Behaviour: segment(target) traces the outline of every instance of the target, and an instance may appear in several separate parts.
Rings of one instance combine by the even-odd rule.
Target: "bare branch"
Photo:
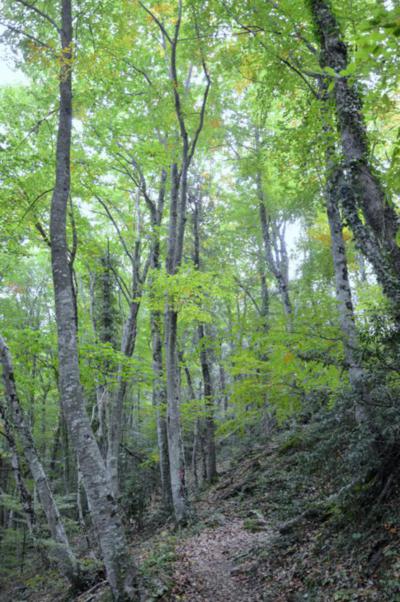
[[[49,238],[43,227],[40,222],[36,222],[35,225],[36,230],[37,230],[48,247],[51,248],[51,243]]]
[[[315,98],[320,99],[320,95],[313,87],[309,82],[301,71],[291,63],[287,60],[280,56],[278,56],[278,60],[284,64],[290,69],[298,75],[304,82],[312,93]]]
[[[199,43],[202,60],[202,66],[204,75],[207,83],[204,91],[201,109],[200,114],[199,123],[193,138],[189,152],[188,163],[189,165],[192,160],[199,137],[204,125],[205,114],[208,97],[211,84],[211,78],[210,78],[202,47],[200,41]],[[194,20],[196,33],[199,40],[200,33],[196,16]]]
[[[29,3],[24,0],[13,0],[16,2],[22,5],[31,10],[46,20],[56,29],[59,34],[61,34],[61,29],[55,21],[46,13],[45,13],[38,8],[34,5]]]
[[[262,314],[261,310],[257,302],[252,294],[248,288],[235,276],[234,277],[235,281],[241,289],[242,289],[252,302],[256,310],[259,315],[263,315]]]
[[[122,277],[118,273],[112,265],[110,265],[110,268],[115,277],[117,283],[119,287],[121,292],[128,304],[132,303],[131,302],[131,294],[129,288]]]
[[[42,197],[51,192],[53,192],[53,188],[51,188],[41,193],[30,203],[28,207],[25,211],[20,221],[22,222],[28,213],[33,209],[35,205]],[[29,196],[25,193],[24,193],[27,198]]]
[[[164,35],[169,42],[171,44],[172,44],[172,40],[170,36],[162,23],[153,12],[149,9],[139,0],[140,5],[145,11],[154,21],[158,26],[163,35]]]
[[[102,206],[106,212],[107,215],[114,226],[122,246],[126,254],[133,264],[134,259],[131,253],[128,248],[128,247],[119,227],[112,214],[109,208],[102,198],[95,193],[94,196]]]
[[[4,22],[0,22],[0,24],[7,28],[9,30],[15,33],[22,35],[27,38],[34,42],[39,46],[49,49],[53,54],[54,52],[54,48],[53,48],[49,45],[48,44],[43,42],[34,36],[30,34],[3,21]]]
[[[188,162],[190,163],[194,154],[195,150],[199,137],[204,125],[205,114],[208,97],[211,84],[211,81],[204,58],[202,61],[203,71],[207,81],[206,87],[203,95],[203,99],[200,114],[199,123],[193,138],[189,152],[189,157]]]

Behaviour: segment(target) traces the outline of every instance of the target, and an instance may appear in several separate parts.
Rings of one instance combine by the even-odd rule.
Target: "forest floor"
[[[371,517],[366,522],[363,512],[350,520],[340,514],[339,509],[334,507],[328,516],[306,511],[331,493],[324,483],[312,478],[306,479],[296,465],[296,450],[282,450],[276,443],[248,452],[220,476],[219,482],[201,494],[194,506],[197,516],[195,526],[182,533],[174,550],[174,556],[169,565],[169,590],[157,599],[167,602],[330,602],[338,601],[377,602],[400,602],[400,580],[399,529],[391,523],[376,521]],[[397,502],[393,507],[393,517],[398,517]]]
[[[132,534],[132,552],[141,565],[145,602],[379,602],[400,602],[400,539],[397,502],[393,501],[393,523],[373,520],[365,521],[362,516],[350,521],[334,509],[328,516],[303,512],[313,504],[330,494],[326,479],[306,478],[298,468],[298,450],[283,448],[276,442],[246,453],[221,470],[217,484],[200,492],[193,502],[194,520],[188,527],[176,532],[171,522],[162,523],[149,516],[144,529]],[[35,586],[7,593],[0,601],[66,602],[65,591],[48,575],[43,575],[43,579]],[[89,591],[73,599],[77,602],[108,602],[110,597],[104,580]]]

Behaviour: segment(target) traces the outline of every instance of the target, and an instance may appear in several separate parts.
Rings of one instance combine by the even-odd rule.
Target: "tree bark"
[[[355,320],[351,288],[349,279],[345,243],[343,237],[342,224],[339,207],[339,202],[335,180],[328,177],[333,165],[328,165],[328,176],[325,195],[328,219],[331,237],[331,249],[334,268],[336,291],[336,297],[338,306],[339,320],[342,332],[344,352],[349,375],[350,383],[356,393],[360,394],[365,402],[365,373],[359,358],[359,343]],[[355,415],[357,420],[361,421],[365,419],[365,408],[356,401]]]
[[[199,323],[197,329],[198,341],[200,348],[200,361],[203,383],[203,394],[206,412],[205,421],[206,455],[207,477],[207,481],[211,483],[216,479],[217,475],[215,438],[214,407],[214,392],[210,366],[206,332],[204,324]],[[200,226],[201,196],[198,198],[193,197],[193,226],[194,248],[193,260],[196,269],[200,271]]]
[[[206,106],[211,82],[203,56],[201,61],[206,83],[197,127],[190,142],[186,125],[184,109],[182,105],[181,88],[178,78],[177,61],[177,51],[182,20],[183,1],[178,0],[178,12],[175,21],[173,35],[169,35],[161,21],[156,18],[153,13],[147,11],[160,29],[165,48],[169,45],[169,75],[181,147],[180,152],[180,168],[176,162],[171,166],[171,188],[168,245],[166,261],[166,271],[169,276],[174,276],[181,265],[185,232],[188,177],[188,172],[204,122]],[[188,519],[189,507],[186,492],[184,458],[181,433],[180,414],[180,392],[179,365],[177,348],[178,328],[178,315],[172,300],[167,293],[164,317],[165,352],[167,383],[167,426],[171,487],[175,518],[178,523],[183,523]]]
[[[370,163],[366,128],[363,120],[361,99],[357,87],[342,73],[348,66],[347,47],[342,38],[340,29],[329,2],[325,0],[309,0],[313,19],[320,42],[320,64],[322,68],[329,67],[335,71],[333,94],[335,103],[336,117],[344,161],[341,177],[342,201],[346,218],[353,232],[358,246],[372,264],[385,293],[394,304],[397,319],[400,319],[400,250],[396,241],[399,224],[398,216],[393,206],[386,198],[381,184]],[[365,220],[365,224],[359,217],[360,210]]]
[[[152,343],[152,356],[153,378],[152,399],[153,405],[156,409],[157,435],[161,487],[163,503],[168,510],[172,504],[172,493],[171,489],[166,412],[167,395],[164,380],[163,357],[162,320],[161,312],[153,309],[150,316]],[[161,269],[160,252],[160,237],[159,230],[162,220],[165,198],[165,191],[167,172],[163,170],[161,176],[158,200],[156,204],[148,199],[149,204],[152,230],[151,266],[154,275]]]
[[[178,351],[178,314],[167,294],[167,298],[164,318],[165,340],[165,351],[167,386],[167,428],[171,491],[175,517],[178,524],[186,522],[189,511],[185,479],[185,467],[180,419],[180,385]],[[171,195],[168,246],[166,264],[167,273],[171,276],[175,275],[181,262],[183,247],[183,240],[185,221],[186,204],[187,182],[187,163],[185,158],[187,154],[187,138],[184,144],[184,157],[181,174],[179,174],[177,165],[173,164],[171,170]],[[180,188],[182,179],[184,188]]]
[[[286,315],[290,326],[292,318],[293,310],[289,292],[288,272],[286,247],[283,245],[283,262],[279,262],[277,257],[274,257],[273,248],[273,242],[270,221],[267,214],[264,190],[262,183],[262,176],[259,171],[256,176],[257,190],[257,194],[259,201],[259,213],[262,237],[266,262],[276,281]],[[282,241],[279,242],[282,246]]]
[[[73,40],[71,0],[61,0],[62,26],[60,32],[62,51],[60,74],[60,103],[56,153],[56,179],[52,198],[50,223],[52,268],[57,326],[61,400],[63,411],[73,445],[78,458],[95,529],[99,540],[108,579],[115,601],[138,600],[135,568],[128,555],[124,531],[120,516],[120,512],[113,494],[111,482],[85,410],[79,369],[74,297],[69,260],[66,233],[67,208],[70,192],[70,168],[72,113],[72,67],[73,61],[72,48]]]

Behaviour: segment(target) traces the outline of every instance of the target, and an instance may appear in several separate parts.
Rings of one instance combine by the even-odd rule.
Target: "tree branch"
[[[31,10],[41,17],[46,20],[56,29],[59,34],[61,34],[61,29],[58,25],[55,20],[54,20],[46,13],[45,13],[38,8],[34,5],[29,3],[24,0],[13,0],[16,2],[22,5]]]
[[[167,39],[172,46],[172,40],[170,36],[161,21],[157,18],[155,14],[143,4],[141,0],[138,1],[140,5],[145,11],[154,21],[156,23],[163,34]]]
[[[94,196],[102,206],[106,212],[107,215],[114,226],[122,246],[126,254],[133,264],[134,259],[131,253],[128,248],[128,247],[119,227],[107,205],[96,193]]]

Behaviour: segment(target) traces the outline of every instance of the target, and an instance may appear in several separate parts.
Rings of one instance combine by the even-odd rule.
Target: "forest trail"
[[[229,518],[220,514],[221,526],[208,528],[184,541],[177,549],[178,558],[173,579],[175,584],[171,601],[200,602],[210,601],[217,602],[244,602],[250,600],[255,601],[262,600],[261,592],[255,591],[254,585],[251,581],[251,569],[248,565],[254,561],[254,553],[257,548],[265,547],[271,537],[271,530],[265,530],[258,532],[251,532],[245,528],[243,520]],[[251,550],[253,560],[246,563],[246,557]]]

